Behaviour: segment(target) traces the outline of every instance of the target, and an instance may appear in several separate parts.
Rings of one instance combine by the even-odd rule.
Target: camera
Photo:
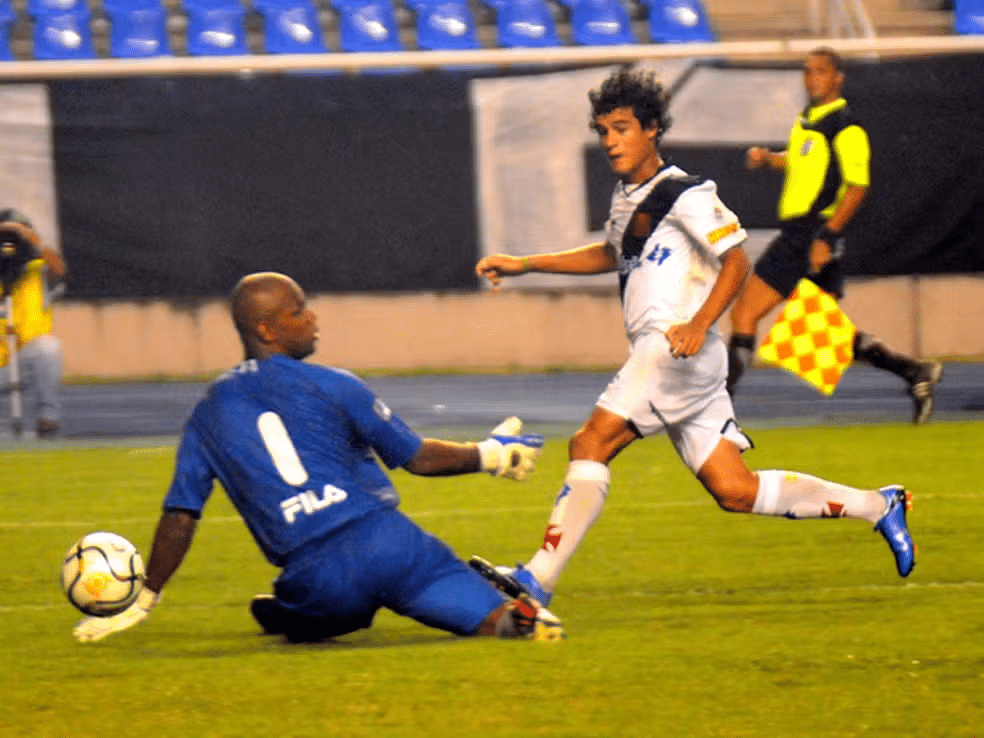
[[[23,238],[20,233],[11,229],[0,228],[0,282],[6,295],[20,276],[26,264],[37,256],[35,249],[32,244]]]

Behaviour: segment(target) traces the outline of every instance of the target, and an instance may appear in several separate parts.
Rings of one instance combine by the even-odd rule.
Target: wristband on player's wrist
[[[153,591],[146,587],[145,587],[140,591],[135,603],[145,610],[149,611],[151,609],[160,601],[161,597],[160,593]]]
[[[524,256],[520,258],[521,265],[524,273],[528,273],[534,270],[529,257]]]
[[[498,468],[502,444],[494,439],[490,438],[476,444],[479,452],[479,470],[494,474]]]

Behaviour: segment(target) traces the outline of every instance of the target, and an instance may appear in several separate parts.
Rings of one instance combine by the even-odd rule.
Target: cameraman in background
[[[53,324],[51,305],[53,295],[66,277],[66,265],[60,255],[52,249],[43,245],[30,220],[15,209],[0,209],[0,298],[3,311],[0,322],[0,385],[8,392],[17,392],[22,388],[30,389],[35,399],[36,432],[39,438],[54,438],[60,430],[61,408],[58,389],[62,379],[63,357],[61,342],[51,333]],[[8,336],[11,332],[16,338],[16,353],[20,387],[12,387]]]

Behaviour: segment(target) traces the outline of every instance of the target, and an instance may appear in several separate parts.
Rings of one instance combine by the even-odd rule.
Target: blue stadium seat
[[[339,36],[341,48],[345,51],[355,52],[390,51],[403,51],[404,47],[401,41],[391,0],[331,0],[334,7],[340,14]]]
[[[700,0],[639,0],[649,8],[649,24],[651,40],[658,43],[715,42],[716,38],[711,28],[707,13]]]
[[[324,53],[328,51],[325,45],[316,7],[310,0],[253,0],[253,5],[264,18],[264,42],[267,53]]]
[[[239,0],[183,0],[183,5],[188,15],[187,40],[188,55],[201,56],[245,55],[250,53],[246,41],[246,33],[244,21],[245,8]]]
[[[109,42],[111,56],[117,58],[143,58],[169,55],[171,52],[167,27],[167,12],[160,0],[103,0],[103,7],[111,26]]]
[[[954,29],[958,34],[975,35],[984,35],[984,0],[953,0],[954,24]]]
[[[93,46],[90,24],[91,20],[91,12],[85,0],[28,0],[27,11],[34,21],[33,41],[34,45],[33,55],[37,59],[47,60],[96,58]]]
[[[619,0],[559,0],[570,10],[570,20],[573,40],[578,44],[591,46],[633,44],[637,42],[632,29],[631,20],[626,9]]]
[[[44,15],[58,14],[68,12],[75,12],[88,10],[88,3],[84,0],[28,0],[26,6],[26,10],[29,15],[33,17]]]
[[[10,44],[12,27],[17,16],[16,12],[11,8],[9,0],[0,0],[0,61],[9,61],[14,59]]]
[[[418,45],[421,49],[432,50],[449,50],[478,49],[479,45],[474,18],[467,0],[408,0],[408,4],[417,14],[416,28]]]
[[[498,34],[498,45],[502,47],[542,47],[561,46],[562,44],[557,34],[555,20],[545,0],[486,0],[496,10],[496,22]]]

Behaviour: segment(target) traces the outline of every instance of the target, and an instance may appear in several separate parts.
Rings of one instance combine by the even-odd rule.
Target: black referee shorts
[[[824,222],[816,218],[800,218],[784,222],[780,232],[755,263],[754,270],[756,275],[785,298],[789,297],[800,280],[805,277],[811,280],[821,289],[840,299],[843,295],[844,280],[840,258],[834,258],[817,273],[810,274],[809,252],[814,237]]]

